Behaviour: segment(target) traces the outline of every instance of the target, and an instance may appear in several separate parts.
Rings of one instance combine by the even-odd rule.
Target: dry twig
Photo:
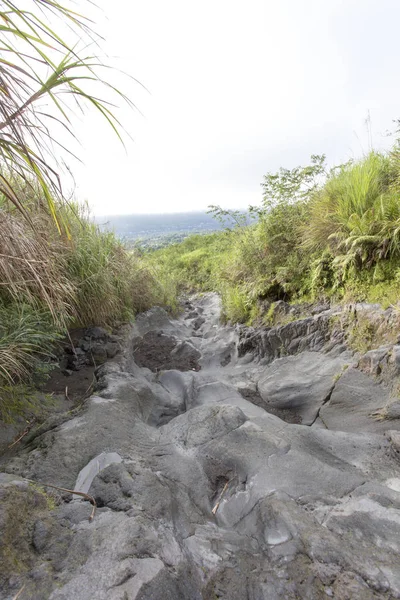
[[[221,492],[217,502],[212,510],[212,513],[215,515],[219,507],[223,496],[226,491],[231,480],[228,480],[225,484]]]
[[[79,402],[81,403],[88,398],[93,390],[94,385],[96,381],[96,378],[93,374],[93,378],[91,382],[81,398],[80,398]]]
[[[30,429],[30,427],[27,427],[21,435],[13,442],[8,446],[8,449],[10,449],[20,441],[23,437],[29,433]]]
[[[57,486],[25,478],[27,482],[28,481],[40,485],[44,487],[50,487],[50,488],[78,495],[89,501],[92,505],[93,508],[89,517],[89,522],[93,521],[95,514],[97,506],[95,498],[87,494],[86,493]]]

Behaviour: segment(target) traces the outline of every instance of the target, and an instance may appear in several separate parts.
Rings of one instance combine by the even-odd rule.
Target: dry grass
[[[0,209],[0,297],[7,300],[22,301],[35,306],[39,304],[46,306],[57,324],[62,324],[73,297],[74,290],[73,286],[63,271],[63,266],[60,252],[55,250],[54,245],[44,238],[37,229],[33,230],[28,223],[17,216]]]
[[[61,333],[65,334],[68,326],[84,326],[96,325],[111,326],[133,319],[135,314],[157,304],[174,304],[174,299],[167,292],[138,255],[127,251],[114,234],[100,231],[81,208],[75,205],[58,205],[58,212],[72,238],[60,233],[46,203],[40,195],[32,195],[32,186],[26,193],[25,211],[31,216],[28,222],[15,208],[7,207],[7,201],[0,198],[0,419],[11,421],[14,415],[29,414],[39,408],[35,405],[42,400],[32,391],[39,378],[34,375],[46,376],[51,362],[52,350]]]

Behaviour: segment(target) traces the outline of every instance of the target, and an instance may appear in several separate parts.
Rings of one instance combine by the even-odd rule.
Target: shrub
[[[391,249],[390,230],[400,216],[400,209],[396,193],[391,186],[395,179],[395,174],[389,157],[372,152],[368,156],[358,162],[346,165],[330,178],[325,185],[314,197],[310,203],[310,217],[304,231],[306,246],[322,252],[328,249],[334,254],[342,257],[345,253],[355,265],[370,265],[387,256]]]

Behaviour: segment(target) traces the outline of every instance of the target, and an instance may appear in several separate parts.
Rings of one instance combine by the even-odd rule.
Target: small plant
[[[337,383],[348,368],[349,366],[349,364],[344,364],[346,365],[343,365],[340,371],[341,372],[336,373],[333,378],[333,383],[335,384]]]

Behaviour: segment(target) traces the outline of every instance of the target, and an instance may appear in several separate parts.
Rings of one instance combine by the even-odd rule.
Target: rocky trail
[[[63,600],[197,600],[389,599],[400,598],[400,411],[390,383],[400,374],[400,346],[390,344],[358,357],[347,349],[343,334],[330,326],[333,309],[322,307],[312,315],[278,327],[258,329],[220,325],[220,304],[217,295],[211,294],[187,302],[181,318],[172,321],[160,307],[140,315],[126,339],[121,354],[97,368],[94,393],[79,409],[53,416],[0,458],[0,599]],[[26,482],[25,478],[91,494],[98,504],[94,519],[90,522],[91,505],[76,495]]]

